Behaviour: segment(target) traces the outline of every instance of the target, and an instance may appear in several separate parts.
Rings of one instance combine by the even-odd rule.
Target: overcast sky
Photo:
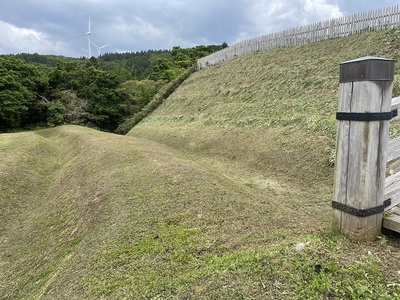
[[[88,56],[88,36],[76,37],[88,32],[89,14],[91,18],[91,28],[92,40],[97,46],[110,45],[100,50],[103,52],[125,52],[146,50],[170,49],[174,46],[191,47],[199,45],[220,44],[226,42],[231,45],[241,40],[311,23],[330,19],[359,12],[397,5],[400,1],[382,0],[270,0],[51,0],[1,0],[0,11],[0,54],[32,53],[60,55],[74,57]],[[98,50],[92,44],[92,56],[98,56]]]

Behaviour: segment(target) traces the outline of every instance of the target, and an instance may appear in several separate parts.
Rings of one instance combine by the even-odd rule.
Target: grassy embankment
[[[160,107],[124,137],[75,126],[66,126],[32,132],[0,135],[0,251],[0,296],[5,299],[236,299],[394,299],[400,298],[400,242],[396,236],[384,236],[372,243],[352,243],[331,230],[332,154],[334,142],[339,63],[361,56],[370,55],[398,58],[398,31],[387,31],[322,42],[307,46],[278,49],[250,55],[194,73]],[[399,92],[396,74],[395,93]]]

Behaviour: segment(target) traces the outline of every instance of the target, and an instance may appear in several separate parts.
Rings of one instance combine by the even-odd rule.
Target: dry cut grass
[[[67,298],[94,298],[106,295],[122,297],[128,291],[136,296],[160,293],[159,281],[170,287],[167,294],[173,294],[187,285],[186,281],[195,286],[203,284],[203,272],[209,272],[209,276],[221,276],[210,271],[217,257],[234,256],[261,248],[266,244],[277,245],[292,231],[302,234],[310,231],[298,226],[299,222],[311,222],[312,210],[320,208],[308,206],[307,211],[298,212],[304,193],[271,179],[250,176],[245,180],[235,175],[235,169],[222,170],[221,166],[202,164],[177,151],[147,140],[107,134],[76,126],[65,126],[53,129],[2,135],[0,139],[3,154],[1,164],[2,201],[1,206],[2,215],[1,288],[5,299],[24,298],[55,298],[61,292]],[[286,197],[286,202],[275,201],[276,197]],[[291,214],[297,214],[297,221],[292,220]],[[320,224],[311,231],[320,231]]]
[[[240,164],[233,164],[217,157],[211,159],[199,158],[148,140],[109,134],[77,126],[63,126],[57,128],[24,133],[7,134],[0,137],[2,155],[0,179],[2,190],[1,265],[1,294],[4,299],[149,299],[159,298],[180,299],[250,298],[302,299],[314,294],[324,298],[333,295],[351,299],[350,295],[397,295],[397,262],[388,267],[384,259],[398,254],[397,240],[384,238],[376,243],[352,244],[330,230],[330,213],[329,209],[330,189],[322,180],[313,185],[289,184],[272,175],[267,176],[258,170],[252,171]],[[323,274],[314,271],[316,265],[322,265]],[[359,286],[353,287],[353,278]]]

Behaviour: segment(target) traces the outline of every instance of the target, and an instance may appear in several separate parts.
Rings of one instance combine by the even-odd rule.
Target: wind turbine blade
[[[95,47],[99,48],[99,46],[92,41],[91,42]]]
[[[107,44],[99,47],[101,49],[106,47],[110,45],[111,44]]]
[[[90,35],[91,27],[91,16],[89,13],[89,22],[88,31]]]

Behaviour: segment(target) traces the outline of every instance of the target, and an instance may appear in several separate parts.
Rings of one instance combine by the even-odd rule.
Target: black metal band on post
[[[386,200],[385,200],[382,205],[367,209],[357,209],[341,203],[334,201],[332,201],[332,207],[336,209],[358,217],[365,217],[381,213],[383,213],[385,208],[391,205],[391,200],[390,198]]]
[[[397,109],[395,109],[390,112],[372,113],[364,113],[342,112],[337,112],[336,115],[336,119],[338,120],[353,121],[377,121],[390,120],[398,115]]]

